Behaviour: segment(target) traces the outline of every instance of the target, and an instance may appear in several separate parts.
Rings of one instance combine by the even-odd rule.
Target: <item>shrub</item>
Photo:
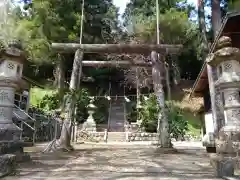
[[[37,108],[41,111],[49,113],[62,107],[63,104],[66,104],[63,106],[68,106],[71,95],[71,92],[66,92],[64,98],[59,95],[59,94],[55,92],[50,94],[50,93],[43,96],[39,101],[37,105]],[[87,110],[88,111],[87,107],[90,101],[88,89],[83,88],[77,92],[76,95],[76,100],[77,98],[76,105],[76,120],[78,123],[82,123],[87,120],[88,114]],[[97,124],[102,123],[106,123],[108,119],[108,111],[109,103],[107,99],[103,98],[99,98],[94,100],[94,104],[97,108],[94,114],[93,115],[95,120]]]
[[[159,107],[157,101],[157,100],[154,94],[150,94],[149,98],[145,100],[143,100],[141,104],[142,106],[143,107],[139,110],[139,114],[141,121],[142,119],[142,124],[141,124],[144,129],[148,132],[155,132],[157,131],[157,127],[158,117]]]
[[[148,132],[156,132],[157,130],[158,118],[158,114],[160,109],[157,100],[156,96],[154,94],[150,94],[148,98],[144,100],[143,98],[142,103],[142,107],[140,110],[140,117],[142,121],[142,127]],[[174,104],[170,102],[171,103],[166,103],[166,110],[169,126],[169,132],[174,138],[178,138],[180,136],[184,136],[186,132],[188,129],[188,125],[187,121],[183,116],[182,110],[174,105]]]
[[[174,105],[174,104],[170,102],[170,103],[167,104],[168,115],[169,131],[172,135],[172,137],[176,139],[180,136],[182,136],[183,137],[186,133],[188,129],[188,121],[184,118],[183,113],[181,109],[175,106]]]

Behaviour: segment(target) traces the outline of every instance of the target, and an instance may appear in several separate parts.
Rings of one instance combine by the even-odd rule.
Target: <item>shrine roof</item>
[[[218,39],[223,35],[228,36],[232,39],[232,43],[234,47],[236,47],[240,48],[240,27],[238,23],[240,22],[240,12],[230,12],[232,13],[228,13],[223,19],[221,26],[217,35],[210,49],[209,53],[213,53],[215,49]],[[192,91],[190,95],[190,97],[194,96],[198,97],[202,97],[204,92],[204,91],[208,89],[208,83],[207,64],[205,60],[204,63],[198,76],[193,86]]]

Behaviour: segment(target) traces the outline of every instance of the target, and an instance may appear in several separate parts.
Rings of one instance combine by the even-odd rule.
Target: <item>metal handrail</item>
[[[13,103],[14,107],[15,107],[22,112],[33,121],[37,121],[33,118],[26,112],[18,106]],[[9,98],[8,100],[10,101]],[[17,99],[16,101],[18,101]],[[21,117],[20,116],[20,118],[21,118]]]
[[[23,120],[20,118],[22,117],[20,117],[14,112],[12,113],[14,113],[16,117],[18,117],[19,120],[30,128],[34,131],[35,131],[35,129]]]

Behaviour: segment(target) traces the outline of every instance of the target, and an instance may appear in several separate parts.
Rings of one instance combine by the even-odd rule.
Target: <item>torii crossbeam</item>
[[[153,51],[156,51],[157,53],[164,54],[169,54],[178,53],[179,51],[182,47],[182,45],[173,45],[163,44],[157,45],[137,44],[87,44],[67,43],[52,43],[52,47],[54,51],[61,52],[74,52],[78,49],[85,53],[115,53],[122,54],[120,53],[133,54],[149,54]]]

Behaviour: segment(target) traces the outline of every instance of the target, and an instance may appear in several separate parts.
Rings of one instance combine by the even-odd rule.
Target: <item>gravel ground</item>
[[[16,175],[4,178],[6,180],[12,180],[16,179],[21,180],[73,180],[77,179],[90,180],[173,180],[219,180],[213,176],[213,170],[209,162],[209,157],[205,152],[204,148],[201,147],[201,143],[179,142],[175,142],[174,145],[177,150],[169,152],[169,151],[164,152],[150,145],[110,144],[112,145],[96,144],[86,144],[76,145],[76,151],[71,153],[60,153],[48,154],[32,153],[32,162],[21,164]]]

